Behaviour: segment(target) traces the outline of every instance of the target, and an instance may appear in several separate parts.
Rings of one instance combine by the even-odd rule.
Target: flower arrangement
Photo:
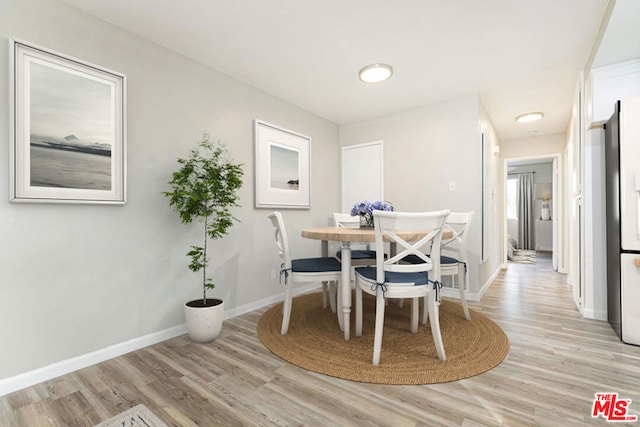
[[[373,202],[364,201],[355,204],[350,212],[351,216],[360,216],[361,220],[361,227],[368,227],[373,228],[373,210],[394,211],[393,206],[389,203],[381,201],[377,201]]]

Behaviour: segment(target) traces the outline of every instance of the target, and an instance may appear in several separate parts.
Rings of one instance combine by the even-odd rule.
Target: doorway
[[[504,217],[505,221],[503,241],[505,242],[504,263],[515,261],[525,262],[535,262],[536,257],[543,259],[550,259],[554,270],[558,271],[558,267],[562,259],[559,226],[562,222],[560,217],[562,213],[562,196],[560,186],[559,153],[546,156],[539,156],[523,158],[504,159]]]

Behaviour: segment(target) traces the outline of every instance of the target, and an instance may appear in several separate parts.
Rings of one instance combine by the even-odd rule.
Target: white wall
[[[384,141],[385,200],[392,202],[396,210],[413,211],[427,211],[447,208],[453,211],[475,210],[476,214],[469,238],[469,253],[471,265],[477,267],[470,270],[470,293],[477,293],[497,267],[497,254],[491,256],[485,271],[478,268],[480,261],[480,216],[481,206],[480,179],[481,170],[479,133],[478,129],[480,104],[477,96],[473,95],[459,99],[395,114],[372,120],[340,127],[340,145],[344,146],[380,140]],[[456,192],[448,191],[451,180],[456,182]],[[366,173],[367,165],[362,165],[363,173]],[[416,192],[416,185],[420,185],[420,191]]]
[[[236,310],[278,295],[283,289],[269,274],[272,267],[279,266],[267,211],[253,209],[253,119],[258,118],[309,136],[312,141],[312,210],[284,212],[295,256],[320,254],[320,243],[296,238],[304,226],[325,225],[329,213],[340,208],[338,126],[313,115],[54,0],[2,0],[0,12],[0,99],[8,100],[8,38],[13,36],[128,75],[128,203],[124,206],[17,204],[8,203],[8,103],[0,101],[0,334],[2,341],[0,356],[0,379],[5,378],[179,325],[184,322],[182,304],[200,295],[199,278],[187,269],[186,251],[191,244],[200,243],[200,228],[183,226],[160,192],[168,189],[166,183],[177,166],[176,158],[185,155],[206,130],[227,144],[235,160],[244,164],[245,183],[240,193],[242,207],[233,212],[241,219],[226,238],[211,243],[213,277],[218,286],[210,295],[224,298],[227,310]]]
[[[512,159],[528,157],[537,157],[559,153],[563,153],[566,145],[566,136],[564,132],[561,133],[547,134],[523,138],[519,139],[502,141],[501,153],[504,159]]]

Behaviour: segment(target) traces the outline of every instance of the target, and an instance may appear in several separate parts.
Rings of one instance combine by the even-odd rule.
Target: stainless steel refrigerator
[[[614,113],[605,125],[605,144],[607,251],[607,298],[608,320],[612,327],[623,342],[640,346],[640,97],[633,97],[616,102]],[[602,262],[595,258],[592,262]]]

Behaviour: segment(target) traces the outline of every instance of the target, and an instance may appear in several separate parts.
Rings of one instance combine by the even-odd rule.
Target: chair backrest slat
[[[283,264],[283,268],[286,270],[291,269],[291,257],[286,230],[283,219],[281,213],[276,211],[270,214],[269,217],[275,229],[275,239],[279,249],[279,255],[282,260]]]
[[[334,222],[336,227],[359,227],[359,217],[355,216],[351,216],[350,214],[346,213],[340,213],[334,212],[333,214]]]
[[[467,261],[466,250],[466,241],[468,237],[472,219],[475,214],[475,210],[463,213],[450,213],[450,214],[445,223],[445,228],[453,233],[453,237],[447,239],[443,239],[442,244],[442,251],[443,255],[452,254],[461,261]]]
[[[449,213],[448,209],[434,212],[398,212],[374,211],[375,247],[377,254],[376,268],[377,282],[384,282],[385,272],[432,272],[430,276],[431,280],[440,280],[440,250],[444,225],[446,219]],[[384,246],[385,240],[397,245],[397,254],[385,260],[384,255]],[[400,236],[401,232],[410,232],[421,233],[428,232],[425,236],[418,239],[414,242]],[[398,262],[408,255],[415,255],[424,262],[411,264]],[[431,249],[431,258],[425,256],[424,253]]]

